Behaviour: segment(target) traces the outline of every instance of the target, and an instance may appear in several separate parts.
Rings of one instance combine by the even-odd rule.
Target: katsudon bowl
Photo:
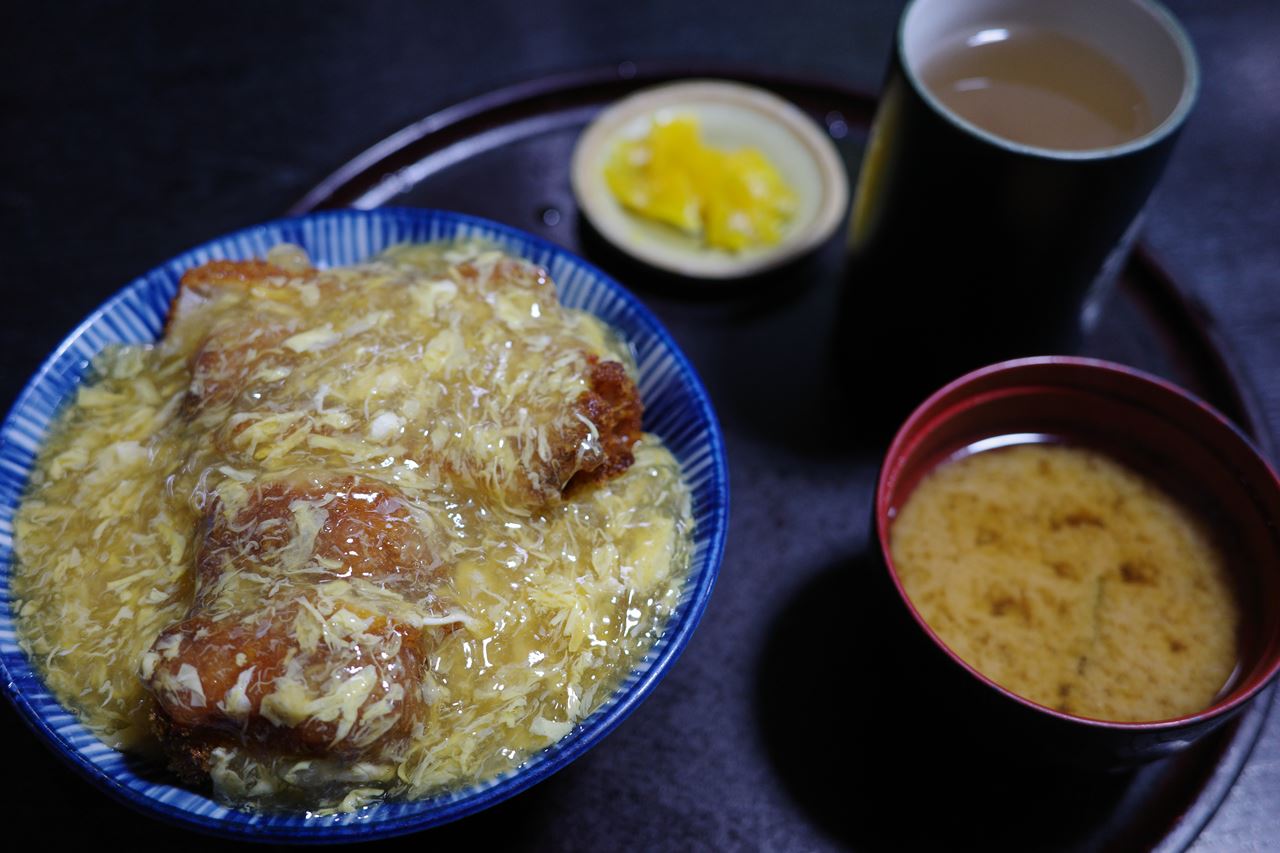
[[[726,460],[721,435],[707,394],[691,365],[654,316],[631,294],[599,270],[561,248],[502,224],[444,211],[389,208],[324,212],[255,226],[212,241],[168,261],[125,287],[73,330],[25,387],[0,429],[0,684],[24,721],[59,756],[108,795],[147,814],[181,826],[228,837],[287,842],[332,842],[398,835],[445,823],[491,806],[531,786],[568,764],[607,735],[649,695],[683,650],[706,607],[722,556],[727,525],[728,491]],[[398,243],[477,239],[544,267],[558,286],[562,304],[594,313],[621,336],[634,354],[640,395],[645,405],[644,430],[658,435],[679,461],[691,492],[694,527],[690,567],[677,603],[657,641],[604,702],[565,735],[506,774],[424,799],[380,802],[352,812],[319,816],[301,812],[254,812],[227,806],[200,789],[181,784],[160,762],[127,755],[105,745],[50,693],[16,637],[12,594],[14,518],[52,420],[86,378],[92,357],[112,343],[148,343],[160,337],[182,272],[212,260],[261,258],[279,242],[301,245],[318,268],[361,262]]]

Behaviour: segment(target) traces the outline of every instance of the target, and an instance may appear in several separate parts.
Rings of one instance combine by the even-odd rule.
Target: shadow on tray
[[[741,431],[798,458],[840,461],[883,451],[898,424],[921,399],[920,388],[903,388],[903,376],[913,372],[900,355],[886,356],[879,331],[884,318],[862,308],[866,302],[849,276],[843,233],[803,259],[750,279],[727,282],[701,282],[657,271],[626,256],[604,240],[585,221],[579,220],[576,237],[583,254],[638,294],[669,329],[710,390],[725,432]]]
[[[904,659],[892,639],[900,606],[882,579],[883,568],[867,554],[825,570],[779,613],[759,662],[756,702],[761,735],[773,766],[794,801],[835,840],[857,849],[1075,850],[1148,847],[1161,836],[1162,825],[1177,818],[1176,778],[1182,774],[1168,761],[1126,773],[1093,772],[1049,766],[1002,754],[944,696],[930,695],[930,679],[914,660]]]

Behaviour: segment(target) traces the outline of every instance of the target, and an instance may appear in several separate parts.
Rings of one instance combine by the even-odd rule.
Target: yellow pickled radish
[[[690,236],[700,237],[707,246],[735,252],[779,243],[796,209],[796,195],[761,151],[751,148],[726,151],[703,144],[696,118],[684,115],[654,121],[646,137],[622,141],[615,147],[605,167],[605,181],[620,203],[639,215],[669,225]]]

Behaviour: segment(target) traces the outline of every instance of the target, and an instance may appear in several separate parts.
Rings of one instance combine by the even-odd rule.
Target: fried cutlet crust
[[[603,456],[599,464],[591,468],[575,472],[569,479],[565,487],[566,495],[589,484],[618,476],[634,463],[633,447],[640,435],[643,409],[636,386],[620,363],[615,361],[600,362],[596,356],[589,356],[590,372],[590,390],[580,397],[577,404],[579,411],[596,426]]]
[[[636,385],[619,361],[601,361],[599,356],[584,351],[588,388],[572,405],[572,410],[593,423],[602,454],[583,454],[581,450],[591,430],[576,420],[569,428],[547,436],[551,444],[549,458],[531,461],[538,470],[527,472],[522,495],[508,495],[531,507],[541,505],[588,485],[622,474],[635,461],[631,449],[640,435],[643,408]],[[280,351],[278,345],[296,330],[279,323],[266,323],[256,326],[215,326],[202,337],[191,356],[192,383],[186,404],[189,414],[232,403],[242,389],[234,378],[247,376],[266,367],[287,366],[294,354]],[[186,272],[171,308],[171,316],[216,296],[222,288],[246,288],[265,279],[299,275],[263,261],[232,261],[216,260]],[[545,285],[545,273],[535,266],[506,258],[498,264],[498,274],[525,287]],[[479,274],[474,265],[462,264],[459,275],[474,280]]]
[[[179,639],[178,653],[158,664],[150,684],[160,685],[175,678],[184,667],[193,668],[203,686],[203,701],[194,702],[189,693],[156,687],[153,726],[176,770],[208,772],[208,758],[215,747],[237,743],[270,754],[305,756],[357,756],[406,733],[416,719],[420,701],[421,633],[416,629],[372,613],[355,611],[355,615],[372,621],[367,633],[377,639],[370,647],[352,642],[335,651],[323,643],[312,649],[303,649],[291,625],[303,605],[300,600],[218,620],[198,615],[168,628],[157,638],[160,645],[173,635]],[[291,724],[283,724],[263,706],[291,667],[301,672],[310,696],[336,686],[339,677],[370,666],[377,675],[351,726],[344,725],[344,720],[310,716]],[[360,741],[356,736],[369,709],[381,703],[389,705],[388,719],[376,738]],[[241,683],[245,671],[252,675]]]
[[[439,580],[439,572],[402,496],[392,487],[352,477],[330,482],[297,476],[256,486],[243,509],[228,513],[216,499],[205,513],[202,538],[196,556],[197,580],[195,597],[186,619],[164,630],[151,647],[157,661],[146,680],[157,702],[152,712],[153,727],[176,771],[189,777],[206,772],[213,748],[236,743],[265,752],[290,755],[357,754],[406,732],[418,715],[424,632],[384,614],[348,601],[341,605],[353,618],[368,623],[358,637],[326,637],[323,642],[304,648],[294,625],[304,607],[317,614],[317,599],[305,588],[288,585],[246,605],[224,607],[225,586],[241,570],[269,576],[273,570],[267,558],[290,547],[298,531],[290,521],[299,502],[324,504],[325,520],[313,533],[307,583],[362,578],[391,589],[399,583],[420,590]],[[309,696],[322,695],[343,679],[371,666],[376,676],[353,721],[314,717],[286,725],[262,706],[287,674],[302,682]],[[370,708],[385,707],[381,734],[370,740],[361,727]],[[199,680],[199,698],[188,688],[192,675]]]

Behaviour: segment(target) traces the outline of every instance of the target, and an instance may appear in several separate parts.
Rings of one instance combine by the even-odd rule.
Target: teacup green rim
[[[1185,121],[1198,96],[1200,85],[1200,68],[1191,40],[1178,20],[1161,4],[1152,0],[1128,0],[1133,4],[1148,12],[1168,33],[1179,53],[1185,72],[1182,90],[1175,106],[1160,124],[1141,136],[1118,145],[1088,149],[1058,149],[1022,144],[989,131],[957,114],[937,99],[916,73],[908,59],[905,42],[907,24],[917,5],[927,0],[910,0],[900,16],[896,38],[897,58],[906,77],[916,91],[935,112],[962,131],[1000,148],[1023,155],[1060,161],[1086,161],[1111,159],[1150,148],[1176,132]]]

